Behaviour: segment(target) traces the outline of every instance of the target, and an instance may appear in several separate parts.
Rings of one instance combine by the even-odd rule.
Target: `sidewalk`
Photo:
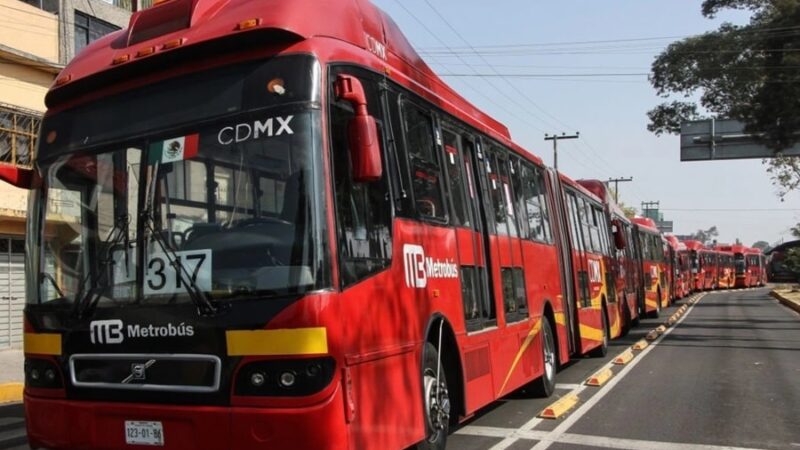
[[[800,313],[800,287],[795,286],[794,288],[782,287],[777,288],[771,291],[771,295],[781,303],[799,313]]]
[[[0,350],[0,404],[11,402],[18,402],[22,400],[22,385],[24,377],[23,368],[24,357],[22,349],[14,350]]]

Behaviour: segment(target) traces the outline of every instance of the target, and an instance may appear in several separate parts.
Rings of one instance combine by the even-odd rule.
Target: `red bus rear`
[[[665,243],[653,220],[648,218],[637,217],[632,219],[637,250],[642,263],[643,283],[642,287],[645,301],[644,313],[657,318],[661,309],[669,305],[670,293],[667,269],[667,256],[665,252]]]

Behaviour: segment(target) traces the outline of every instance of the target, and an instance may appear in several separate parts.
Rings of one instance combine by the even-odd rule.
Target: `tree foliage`
[[[648,129],[658,135],[665,133],[678,133],[681,121],[699,119],[698,102],[705,114],[718,118],[732,118],[745,122],[745,131],[754,134],[759,141],[776,152],[777,157],[764,161],[782,197],[790,191],[800,188],[800,157],[781,157],[779,152],[800,142],[800,23],[800,0],[705,0],[702,4],[702,15],[711,18],[725,8],[752,11],[750,23],[742,26],[724,23],[717,30],[671,43],[653,62],[650,81],[659,95],[667,99],[677,94],[684,99],[668,101],[656,107],[648,113],[650,120]]]
[[[713,226],[706,230],[700,230],[690,235],[690,239],[699,241],[707,245],[712,245],[719,234],[718,230],[716,226]]]
[[[751,245],[752,248],[756,248],[761,250],[763,251],[770,247],[770,244],[766,241],[757,241]]]

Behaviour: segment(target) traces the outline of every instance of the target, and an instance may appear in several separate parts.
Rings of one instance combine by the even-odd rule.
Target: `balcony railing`
[[[37,135],[42,118],[34,113],[25,112],[0,104],[0,164],[10,164],[28,168],[32,167],[33,160],[37,139]]]

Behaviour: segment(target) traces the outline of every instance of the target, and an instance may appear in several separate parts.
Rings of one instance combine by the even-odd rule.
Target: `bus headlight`
[[[274,360],[265,360],[248,362],[240,368],[236,377],[234,389],[234,394],[242,396],[302,396],[311,395],[321,391],[331,383],[335,372],[335,360],[331,357],[323,357],[319,358]]]
[[[59,371],[54,362],[45,359],[33,358],[27,358],[24,365],[24,369],[26,386],[36,388],[63,388],[63,382]]]

